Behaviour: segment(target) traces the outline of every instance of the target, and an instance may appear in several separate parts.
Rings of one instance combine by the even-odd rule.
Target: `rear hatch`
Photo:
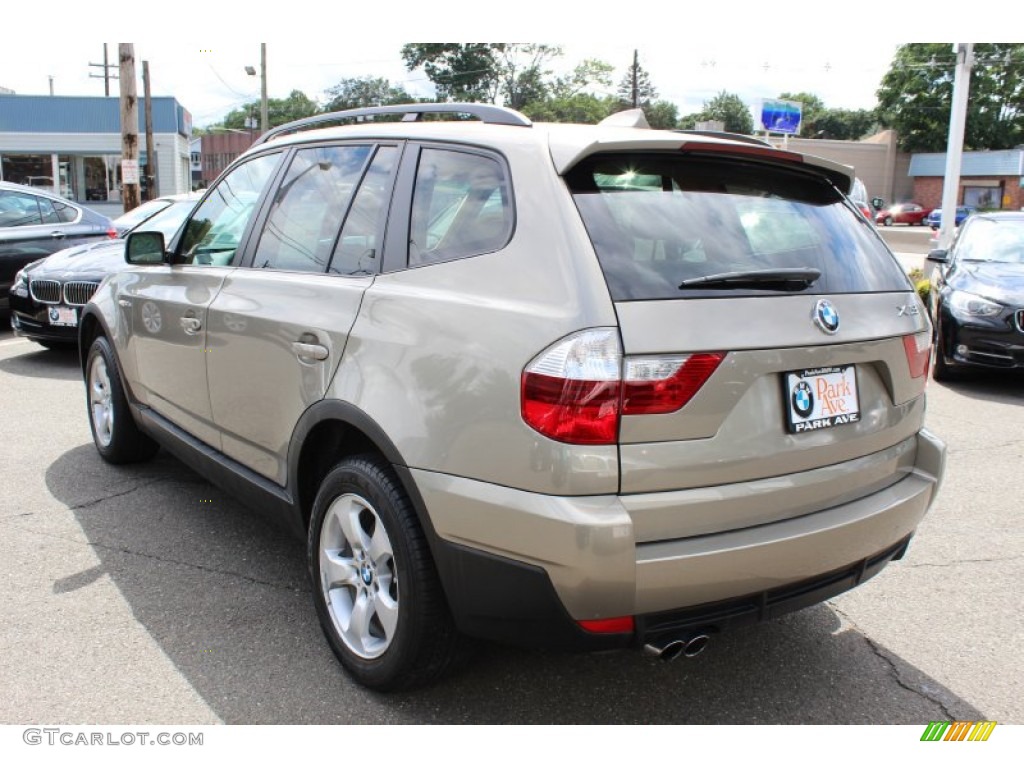
[[[930,334],[927,319],[907,277],[879,237],[825,173],[787,153],[710,143],[675,151],[598,153],[582,159],[565,176],[597,253],[618,315],[623,356],[624,396],[619,430],[621,493],[625,496],[702,488],[707,501],[730,499],[729,505],[681,525],[670,508],[648,517],[638,530],[640,540],[706,533],[761,523],[832,506],[896,482],[914,467],[914,435],[922,426]],[[770,504],[738,504],[756,489],[775,498]],[[643,383],[642,392],[631,404],[630,381]],[[658,505],[653,497],[637,502],[641,506]]]

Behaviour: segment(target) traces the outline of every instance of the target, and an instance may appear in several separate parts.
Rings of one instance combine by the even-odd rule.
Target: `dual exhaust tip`
[[[680,657],[692,658],[698,656],[706,649],[710,636],[704,632],[697,632],[666,640],[652,641],[644,646],[645,653],[658,658],[666,662],[672,661]]]

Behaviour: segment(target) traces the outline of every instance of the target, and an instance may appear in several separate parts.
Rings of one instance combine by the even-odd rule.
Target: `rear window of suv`
[[[727,288],[720,284],[694,285],[695,280],[712,276],[792,270],[821,274],[805,286],[786,285],[786,292],[823,293],[895,292],[909,289],[909,281],[868,223],[862,220],[834,186],[816,174],[748,160],[650,153],[594,155],[570,171],[566,179],[596,250],[614,301],[723,296],[778,294],[779,290],[740,282]]]

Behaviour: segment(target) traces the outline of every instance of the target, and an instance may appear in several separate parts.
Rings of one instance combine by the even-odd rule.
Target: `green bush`
[[[930,288],[930,281],[923,278],[915,281],[915,289],[921,299],[924,303],[926,307],[929,306]]]

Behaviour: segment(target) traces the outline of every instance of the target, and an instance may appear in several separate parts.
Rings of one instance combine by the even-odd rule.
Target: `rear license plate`
[[[48,315],[49,323],[54,326],[59,326],[76,327],[78,323],[77,313],[77,309],[73,307],[59,306],[52,306],[48,308]]]
[[[792,433],[807,432],[859,421],[860,415],[855,365],[821,368],[785,373],[786,410],[788,431]]]

